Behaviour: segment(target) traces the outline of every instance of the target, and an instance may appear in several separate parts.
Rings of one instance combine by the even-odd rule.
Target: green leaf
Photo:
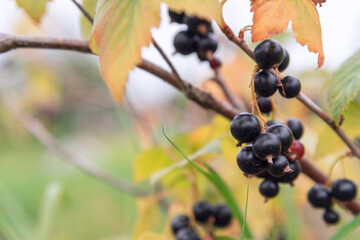
[[[216,236],[216,240],[233,240],[235,239],[227,236]]]
[[[247,189],[246,198],[245,211],[244,222],[242,228],[240,239],[241,240],[243,239],[244,234],[246,225],[247,211],[248,204],[249,188],[250,180],[248,179]]]
[[[25,10],[26,13],[34,20],[38,23],[40,22],[45,12],[46,8],[46,2],[50,1],[48,0],[16,0],[17,5]]]
[[[350,222],[342,227],[331,239],[332,240],[338,240],[347,239],[353,232],[360,224],[360,215],[358,215]]]
[[[206,165],[208,172],[203,169],[197,164],[186,156],[169,138],[165,133],[164,128],[163,129],[163,134],[165,137],[176,150],[194,167],[211,182],[213,183],[213,184],[221,194],[224,198],[226,202],[229,206],[233,214],[237,220],[241,229],[245,221],[238,207],[236,199],[235,199],[230,190],[226,184],[221,178],[210,166]],[[248,226],[245,226],[244,233],[244,234],[247,239],[253,239],[252,233],[251,232]]]
[[[81,13],[80,25],[82,34],[85,39],[88,39],[90,35],[92,29],[92,25],[88,19],[82,14]],[[85,10],[92,16],[94,16],[96,5],[98,0],[83,0],[82,3]]]
[[[282,186],[281,193],[281,199],[283,211],[286,215],[285,229],[286,233],[287,239],[298,240],[304,239],[301,236],[301,226],[300,221],[301,218],[298,211],[298,207],[295,205],[295,201],[293,191],[291,187],[289,186]]]
[[[328,93],[328,100],[332,114],[336,122],[338,122],[340,116],[348,106],[355,98],[360,92],[360,50],[355,53],[355,54],[342,64],[334,74],[329,86]]]

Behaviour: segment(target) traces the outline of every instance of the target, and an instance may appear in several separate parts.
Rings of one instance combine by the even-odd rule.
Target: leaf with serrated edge
[[[340,116],[349,105],[354,99],[360,92],[360,49],[355,54],[343,63],[334,74],[329,86],[328,91],[328,100],[332,114],[336,122],[338,122]]]
[[[174,8],[204,17],[211,18],[218,18],[219,14],[218,4],[217,0],[201,0],[197,1],[183,0],[164,1],[158,0],[99,0],[96,9],[95,20],[90,39],[90,46],[93,52],[98,54],[100,59],[100,66],[101,74],[105,81],[114,99],[121,104],[129,72],[141,61],[141,47],[149,45],[151,37],[150,28],[158,26],[160,21],[160,2],[165,2]]]
[[[25,10],[26,13],[34,20],[38,23],[42,20],[41,19],[45,12],[46,8],[46,2],[50,1],[48,0],[16,0],[17,5]]]
[[[309,50],[318,54],[318,69],[323,65],[325,59],[323,49],[321,27],[318,13],[314,4],[311,0],[252,0],[251,7],[251,11],[254,12],[252,32],[252,42],[261,41],[275,34],[278,34],[286,30],[290,21],[292,22],[292,27],[296,41],[303,45],[307,45]]]

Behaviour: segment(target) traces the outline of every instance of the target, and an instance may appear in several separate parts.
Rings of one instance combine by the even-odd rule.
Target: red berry
[[[289,149],[290,151],[290,153],[287,153],[286,156],[290,159],[294,161],[296,160],[300,160],[303,156],[305,151],[304,149],[304,145],[298,140],[294,140],[292,144]]]
[[[209,60],[210,66],[212,69],[216,69],[220,67],[221,66],[221,62],[218,58],[214,57],[212,57],[210,61]]]

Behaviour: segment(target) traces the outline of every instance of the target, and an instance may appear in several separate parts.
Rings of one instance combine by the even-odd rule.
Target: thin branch
[[[75,166],[84,172],[109,185],[125,193],[138,197],[142,196],[146,196],[148,193],[127,181],[110,174],[102,169],[91,161],[76,154],[68,150],[60,144],[58,140],[44,127],[42,123],[30,115],[20,108],[15,97],[8,95],[3,95],[3,101],[5,105],[10,112],[19,123],[30,132],[44,145],[50,150],[64,160]]]
[[[87,19],[88,19],[91,24],[93,24],[94,20],[92,16],[88,13],[86,9],[75,0],[71,0],[79,9]]]

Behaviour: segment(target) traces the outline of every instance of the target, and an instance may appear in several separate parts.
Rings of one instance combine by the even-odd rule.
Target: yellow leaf
[[[145,232],[147,233],[143,233],[138,239],[139,240],[165,240],[165,236],[163,236],[160,234],[158,234],[150,232]]]
[[[307,45],[309,50],[318,54],[318,69],[324,64],[324,55],[322,43],[322,37],[320,21],[315,4],[310,0],[252,0],[251,7],[251,11],[254,12],[253,20],[252,37],[252,42],[260,41],[282,32],[287,29],[289,22],[292,21],[292,27],[296,41],[303,45]]]
[[[26,13],[34,20],[38,23],[42,20],[41,19],[45,12],[46,8],[46,2],[50,0],[16,0],[17,5],[25,10]]]
[[[84,38],[88,39],[90,35],[92,27],[92,25],[88,19],[82,14],[81,13],[81,18],[80,22],[82,35]],[[82,0],[82,2],[84,9],[91,15],[89,16],[94,16],[96,5],[98,0]]]

